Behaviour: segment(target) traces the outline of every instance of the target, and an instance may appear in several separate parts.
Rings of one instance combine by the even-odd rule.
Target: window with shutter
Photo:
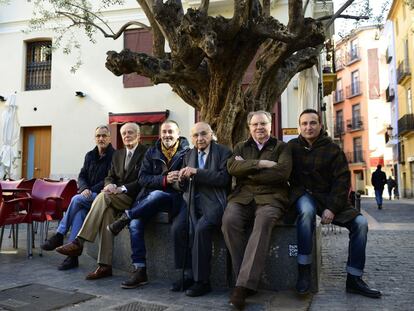
[[[124,48],[127,48],[134,52],[144,53],[152,56],[152,31],[145,29],[132,29],[124,32]],[[135,73],[129,74],[124,74],[123,79],[124,87],[126,88],[137,87],[152,86],[153,84],[150,79],[139,75]]]

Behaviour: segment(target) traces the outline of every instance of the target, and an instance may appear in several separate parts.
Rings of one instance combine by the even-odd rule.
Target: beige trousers
[[[131,205],[133,201],[132,198],[125,194],[109,194],[101,192],[94,200],[81,229],[78,234],[78,237],[90,242],[94,242],[99,233],[99,252],[97,262],[100,264],[112,265],[113,236],[111,232],[107,230],[106,226],[115,221],[115,216],[118,211],[122,211],[128,209]]]
[[[253,202],[247,205],[235,203],[228,203],[223,216],[222,225],[222,231],[224,235],[225,242],[229,250],[231,256],[234,273],[237,279],[236,286],[242,286],[253,290],[257,290],[264,267],[267,254],[269,247],[272,230],[278,220],[282,217],[283,213],[281,209],[277,207],[268,205],[257,205]],[[253,224],[253,228],[249,236],[251,224]]]

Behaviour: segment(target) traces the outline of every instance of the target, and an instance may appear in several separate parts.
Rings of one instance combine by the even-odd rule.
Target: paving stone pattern
[[[323,258],[320,291],[312,297],[299,298],[293,291],[282,291],[278,292],[262,291],[250,300],[246,311],[272,310],[283,311],[329,311],[410,311],[414,309],[414,230],[400,230],[409,226],[414,226],[414,201],[385,201],[383,211],[377,211],[373,199],[364,198],[362,209],[378,222],[396,223],[395,230],[370,230],[367,254],[367,263],[364,279],[372,286],[381,290],[384,296],[380,299],[372,299],[345,293],[345,269],[347,254],[348,235],[346,229],[325,234],[322,238],[322,246]],[[113,277],[96,281],[85,281],[84,276],[96,267],[96,263],[87,255],[80,257],[80,267],[69,271],[57,271],[56,266],[65,258],[55,252],[45,252],[43,257],[38,257],[38,250],[35,250],[33,259],[29,260],[25,255],[25,225],[20,228],[18,253],[11,248],[11,239],[7,239],[8,229],[5,234],[4,249],[0,254],[0,290],[31,283],[39,283],[63,289],[73,290],[97,296],[98,297],[60,310],[113,310],[131,303],[139,302],[163,306],[169,306],[166,310],[198,311],[233,310],[228,303],[229,290],[225,288],[214,288],[213,292],[203,297],[191,298],[181,293],[171,293],[168,289],[170,284],[152,279],[146,287],[129,290],[121,289],[119,285],[128,275],[125,271],[115,270]]]

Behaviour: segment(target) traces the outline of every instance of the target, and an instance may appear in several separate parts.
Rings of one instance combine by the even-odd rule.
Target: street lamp
[[[398,137],[398,135],[393,135],[393,128],[390,124],[386,129],[385,138],[386,143],[388,143],[389,140],[397,139]]]

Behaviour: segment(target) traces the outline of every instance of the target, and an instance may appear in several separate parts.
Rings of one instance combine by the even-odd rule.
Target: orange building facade
[[[337,85],[334,98],[333,116],[334,120],[334,131],[333,135],[337,143],[341,145],[347,157],[351,173],[352,189],[366,194],[372,194],[372,189],[370,181],[372,173],[378,164],[385,166],[388,157],[384,137],[389,120],[389,106],[385,99],[385,90],[388,84],[386,70],[385,57],[381,56],[382,50],[377,27],[361,27],[345,38],[337,42],[335,50],[335,67],[337,75]],[[387,167],[385,168],[388,177]]]

